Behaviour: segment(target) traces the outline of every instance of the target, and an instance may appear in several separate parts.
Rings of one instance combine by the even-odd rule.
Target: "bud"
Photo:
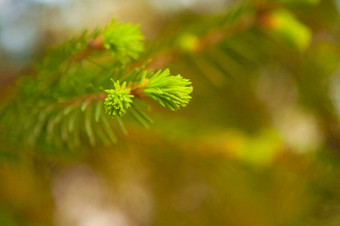
[[[127,88],[126,87],[126,82],[124,82],[121,87],[119,81],[115,81],[114,84],[115,89],[105,90],[106,93],[108,93],[107,97],[105,98],[104,103],[105,113],[111,116],[123,116],[128,108],[131,107],[132,99],[134,96],[129,94],[131,90]]]
[[[278,9],[280,10],[275,10],[264,14],[260,16],[259,21],[260,26],[262,27],[284,43],[288,45],[301,51],[305,50],[309,45],[311,41],[312,34],[309,28],[296,19],[294,15],[288,11],[283,9]]]
[[[181,35],[179,39],[177,40],[177,44],[181,51],[188,52],[194,52],[198,50],[200,45],[200,42],[198,37],[192,34],[188,33]]]

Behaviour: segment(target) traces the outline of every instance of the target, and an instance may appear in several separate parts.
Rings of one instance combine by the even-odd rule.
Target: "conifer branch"
[[[16,93],[4,107],[2,113],[4,115],[3,126],[10,128],[14,121],[18,121],[26,125],[22,128],[12,128],[12,137],[21,137],[29,131],[33,131],[27,140],[31,145],[42,139],[59,146],[77,146],[86,137],[91,145],[98,144],[96,140],[101,139],[115,141],[116,139],[106,115],[115,118],[119,127],[126,134],[126,130],[121,119],[127,112],[144,127],[148,127],[152,121],[144,112],[146,108],[142,98],[149,97],[162,106],[172,110],[176,110],[187,105],[191,98],[190,94],[193,90],[191,82],[180,75],[171,75],[167,67],[178,60],[196,54],[205,58],[204,53],[214,49],[226,40],[246,31],[258,23],[257,13],[251,4],[237,7],[229,12],[221,19],[218,26],[208,26],[196,34],[188,30],[183,31],[173,37],[173,45],[147,54],[152,60],[150,64],[145,64],[149,59],[139,57],[144,50],[143,37],[138,26],[118,23],[114,20],[101,31],[97,30],[91,34],[85,32],[81,35],[48,52],[47,56],[38,64],[36,78],[24,78],[20,80]],[[222,50],[214,50],[223,57],[229,59]],[[230,71],[241,67],[237,65],[223,70]],[[237,52],[243,57],[242,48],[238,48]],[[212,67],[207,60],[205,68]],[[19,112],[14,118],[10,112]],[[219,72],[206,77],[219,76]],[[237,43],[231,48],[236,48],[242,44]],[[245,60],[251,60],[248,53]],[[200,58],[193,61],[200,64]],[[35,110],[30,110],[30,106],[35,106]],[[215,64],[223,67],[219,61]],[[28,119],[33,123],[24,121]]]
[[[115,143],[116,139],[105,114],[115,118],[120,129],[126,134],[126,129],[120,117],[129,112],[143,127],[148,127],[152,120],[144,113],[142,101],[134,100],[148,95],[152,92],[145,92],[154,79],[154,72],[146,71],[144,66],[129,72],[125,69],[128,62],[137,59],[144,48],[143,39],[138,26],[113,22],[106,26],[102,33],[96,32],[89,36],[86,32],[77,38],[68,41],[61,46],[49,51],[48,55],[41,61],[37,68],[38,77],[25,77],[19,82],[19,86],[14,96],[6,105],[1,113],[5,115],[1,126],[7,127],[12,137],[20,138],[30,130],[30,135],[23,140],[28,144],[35,145],[43,140],[50,145],[73,148],[80,145],[85,138],[92,146],[97,144],[99,139],[105,143],[109,140]],[[162,93],[157,93],[158,99],[150,96],[162,105],[174,110],[188,103],[189,96],[182,96],[186,99],[179,103],[181,96],[178,92],[185,92],[190,95],[192,88],[180,88],[189,84],[189,82],[181,83],[168,84],[174,91],[164,90],[164,98]],[[83,63],[94,51],[100,51],[104,54],[109,53],[113,56],[110,61],[111,67],[96,67]],[[16,121],[25,123],[23,127],[11,129],[11,125]],[[12,110],[20,112],[15,117],[11,114],[6,114]],[[172,83],[171,79],[163,77],[167,83]],[[113,82],[113,90],[110,86],[110,78]],[[157,84],[153,83],[153,89],[157,89]],[[36,107],[32,110],[28,107],[32,105]],[[164,84],[160,83],[164,88]]]

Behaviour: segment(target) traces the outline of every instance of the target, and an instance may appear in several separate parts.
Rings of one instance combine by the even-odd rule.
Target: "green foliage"
[[[66,41],[60,45],[54,47],[49,49],[44,57],[41,61],[37,63],[37,68],[38,72],[45,73],[53,73],[69,59],[73,56],[77,54],[79,52],[87,48],[87,41],[91,39],[95,39],[98,35],[98,31],[96,30],[91,34],[88,33],[90,32],[85,31],[80,35],[79,36]]]
[[[39,144],[73,149],[83,144],[89,144],[93,146],[97,144],[107,144],[116,142],[116,136],[113,131],[110,118],[115,118],[119,127],[123,133],[127,133],[124,125],[120,117],[128,113],[144,127],[148,128],[152,121],[144,112],[147,108],[140,98],[145,95],[149,95],[160,104],[174,110],[186,105],[190,98],[191,88],[183,87],[191,83],[187,80],[173,76],[162,76],[145,70],[145,67],[134,69],[126,63],[138,59],[139,55],[144,50],[143,38],[138,27],[130,24],[116,23],[114,19],[111,24],[107,25],[103,31],[96,30],[91,34],[84,32],[78,37],[67,41],[63,44],[48,51],[47,55],[39,63],[33,76],[26,76],[18,81],[18,86],[1,110],[1,126],[7,131],[8,139],[15,142],[19,141],[32,146]],[[113,81],[114,89],[111,88],[110,80]],[[12,126],[17,123],[23,126],[17,127]]]
[[[123,116],[130,107],[134,97],[140,97],[145,95],[151,98],[164,107],[174,111],[179,109],[181,107],[185,107],[189,102],[191,98],[190,94],[192,91],[191,82],[187,79],[185,79],[180,75],[175,76],[171,75],[169,69],[163,70],[159,70],[158,72],[154,73],[150,71],[146,71],[142,68],[134,71],[127,76],[121,87],[119,81],[113,81],[114,89],[105,90],[109,95],[105,98],[104,105],[106,114],[113,116]],[[127,80],[129,84],[127,87]]]
[[[124,24],[118,23],[118,25],[114,19],[110,24],[106,26],[103,32],[103,39],[104,47],[109,50],[114,57],[120,61],[125,62],[129,61],[131,59],[137,59],[140,53],[144,50],[144,46],[142,42],[144,38],[139,29],[139,26],[135,25],[128,24]]]
[[[259,120],[253,125],[248,120],[240,119],[246,129],[250,130],[267,117],[257,117],[262,114],[261,105],[253,90],[253,84],[248,80],[243,80],[242,75],[251,74],[275,55],[270,47],[273,43],[266,34],[257,28],[258,22],[256,4],[252,0],[236,4],[226,13],[222,15],[197,18],[187,23],[175,32],[165,32],[164,36],[149,46],[145,55],[155,59],[156,69],[165,68],[156,72],[132,66],[148,62],[148,57],[141,59],[139,55],[144,50],[143,37],[137,25],[118,23],[114,20],[102,30],[97,30],[91,33],[87,32],[49,51],[39,64],[32,76],[26,76],[18,81],[18,87],[2,108],[1,125],[11,139],[33,145],[45,143],[60,147],[76,147],[82,144],[108,144],[116,141],[116,134],[112,126],[112,118],[116,119],[118,127],[126,134],[123,121],[128,119],[121,116],[130,116],[147,129],[153,121],[145,113],[148,109],[144,97],[149,97],[162,106],[172,110],[187,106],[191,98],[191,82],[180,75],[170,75],[170,71],[166,68],[179,59],[180,67],[185,68],[185,73],[200,75],[218,91],[232,78],[239,82],[236,87],[241,87],[242,92],[237,92],[236,88],[231,87],[222,93],[226,104],[237,101],[238,106],[227,106],[235,117],[243,117],[236,112],[245,112],[260,109],[253,113]],[[282,20],[275,29],[270,30],[273,34],[278,33],[283,40],[288,38],[294,47],[301,50],[308,46],[310,34],[302,31],[304,26],[293,17],[285,17],[280,14]],[[275,16],[275,10],[269,10],[266,15]],[[21,127],[12,127],[16,123],[20,123]],[[249,101],[255,104],[251,106],[247,105]],[[114,81],[113,88],[110,80]]]
[[[145,94],[153,99],[161,105],[173,111],[177,110],[181,107],[185,107],[187,105],[191,98],[190,94],[192,91],[191,83],[188,79],[184,79],[181,75],[173,76],[169,76],[170,72],[167,68],[166,70],[160,70],[150,77],[147,82],[147,86],[143,89]]]
[[[130,94],[130,89],[126,87],[126,82],[123,82],[122,86],[120,86],[120,82],[118,81],[114,82],[113,80],[114,88],[116,89],[105,90],[108,94],[104,101],[105,113],[111,116],[123,116],[126,112],[127,109],[131,107],[132,99],[134,96]]]
[[[16,162],[10,167],[1,166],[0,177],[1,198],[4,208],[0,209],[0,223],[24,225],[33,220],[44,225],[75,224],[74,207],[81,208],[77,218],[82,222],[88,210],[81,207],[85,203],[95,203],[93,197],[86,199],[90,191],[100,198],[94,210],[103,210],[101,200],[105,199],[109,211],[114,207],[128,223],[140,225],[324,225],[338,225],[340,209],[339,191],[340,159],[336,152],[340,149],[339,122],[339,68],[340,56],[338,35],[339,19],[333,27],[325,27],[322,21],[327,19],[328,9],[315,9],[326,13],[309,14],[308,10],[296,17],[292,10],[284,9],[285,5],[275,4],[275,9],[265,6],[265,0],[255,1],[238,1],[237,7],[228,7],[223,15],[190,15],[191,24],[179,16],[170,22],[180,28],[167,31],[154,42],[147,45],[145,59],[126,63],[117,58],[114,47],[108,51],[103,47],[103,32],[78,38],[57,48],[34,73],[34,77],[27,76],[18,81],[18,88],[0,111],[0,162]],[[192,91],[191,82],[177,73],[191,76],[195,89],[195,96],[189,108],[172,118],[167,114],[158,111],[152,116],[156,123],[152,126],[154,131],[145,132],[133,123],[137,122],[147,129],[153,121],[147,114],[149,101],[174,110],[187,105]],[[259,29],[259,12],[280,18],[279,26]],[[85,158],[65,161],[58,158],[57,153],[78,154],[86,146],[95,147],[95,151],[86,152]],[[303,35],[304,23],[312,24],[317,19],[317,26],[309,28],[316,36],[312,43]],[[32,153],[28,150],[51,150],[51,146],[58,149],[48,157]],[[25,168],[18,163],[17,153],[31,160]],[[126,133],[127,129],[132,135],[123,138],[121,132]],[[154,59],[151,63],[142,65],[148,58]],[[70,216],[66,223],[58,219]],[[274,1],[277,2],[296,2],[293,0]],[[93,184],[84,190],[82,185]],[[56,191],[51,197],[46,196],[52,191]],[[71,208],[65,208],[70,203],[74,203]],[[46,183],[44,190],[38,188]],[[290,14],[276,12],[284,10]],[[41,148],[30,148],[37,144]],[[97,145],[112,146],[103,148]]]

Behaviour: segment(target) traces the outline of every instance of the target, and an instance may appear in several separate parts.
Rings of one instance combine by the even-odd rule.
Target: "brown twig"
[[[100,36],[95,39],[91,41],[88,43],[86,48],[70,58],[68,61],[69,65],[70,64],[77,62],[78,62],[84,59],[93,52],[96,51],[105,50],[105,48],[103,44],[103,40],[102,36]]]

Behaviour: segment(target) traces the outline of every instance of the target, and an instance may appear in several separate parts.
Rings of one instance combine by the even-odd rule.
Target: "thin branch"
[[[227,25],[220,28],[211,30],[204,35],[198,39],[198,48],[192,51],[199,53],[207,50],[217,45],[227,38],[232,36],[243,32],[251,27],[256,24],[257,20],[253,15],[248,15],[241,18],[237,22],[232,25]],[[169,65],[179,60],[185,53],[177,49],[168,49],[155,55],[154,57],[151,57],[152,61],[147,67],[148,68],[157,70]],[[141,65],[141,63],[139,62],[134,65]]]

